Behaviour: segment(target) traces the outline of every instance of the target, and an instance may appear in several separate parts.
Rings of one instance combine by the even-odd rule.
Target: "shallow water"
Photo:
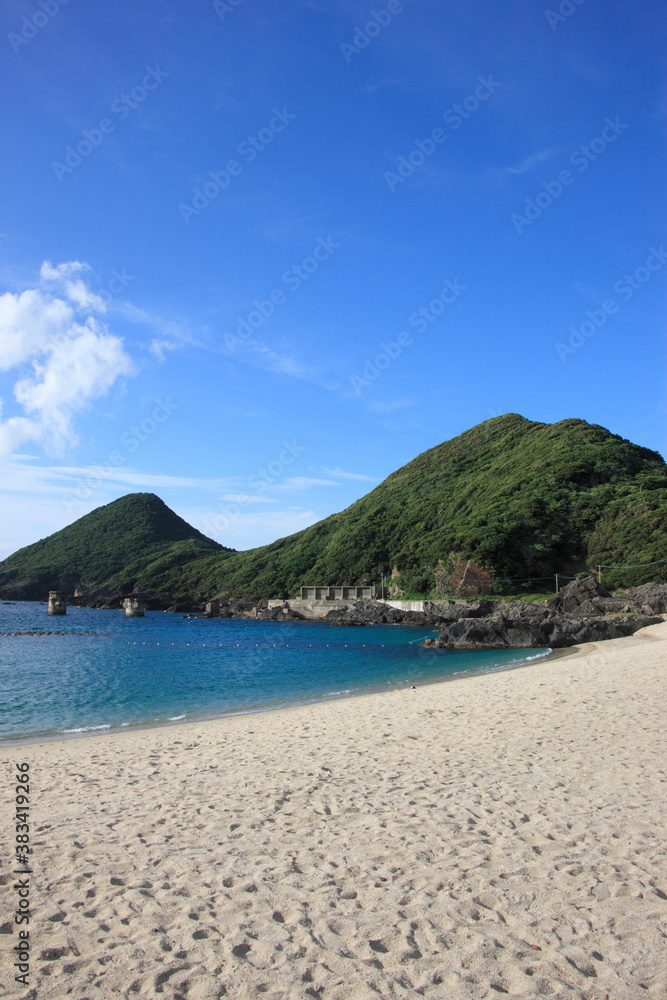
[[[549,654],[545,649],[466,652],[422,649],[418,641],[437,632],[408,626],[338,627],[318,622],[283,623],[226,619],[192,619],[164,612],[147,612],[144,618],[127,619],[122,612],[70,607],[66,616],[48,616],[46,605],[33,602],[0,605],[0,632],[51,631],[102,633],[93,635],[0,636],[0,740],[23,739],[171,721],[183,721],[304,703],[399,687],[470,672],[496,670]]]

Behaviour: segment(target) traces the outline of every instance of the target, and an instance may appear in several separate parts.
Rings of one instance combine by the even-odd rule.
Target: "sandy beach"
[[[278,712],[3,749],[1,930],[4,959],[0,980],[4,994],[48,1000],[153,997],[193,1000],[235,998],[351,1000],[426,997],[436,1000],[473,1000],[499,996],[625,1000],[667,996],[667,755],[665,751],[667,621],[636,634],[510,671]],[[6,863],[14,851],[14,778],[18,761],[30,764],[31,857],[30,988],[17,987],[9,955],[17,942],[15,880]]]

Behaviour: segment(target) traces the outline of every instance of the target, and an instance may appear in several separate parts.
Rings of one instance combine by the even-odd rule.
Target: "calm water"
[[[64,617],[48,617],[45,603],[24,602],[0,606],[0,632],[43,630],[104,633],[96,635],[0,636],[0,741],[169,721],[194,719],[321,700],[411,684],[467,672],[498,669],[546,654],[545,650],[462,652],[423,649],[414,641],[438,633],[410,626],[336,627],[316,622],[280,623],[243,620],[197,620],[162,612],[147,612],[145,618],[126,619],[123,612],[70,608]]]

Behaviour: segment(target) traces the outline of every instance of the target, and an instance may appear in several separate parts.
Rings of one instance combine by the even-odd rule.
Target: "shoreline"
[[[189,719],[177,719],[158,720],[142,723],[130,723],[119,726],[100,726],[76,732],[58,732],[46,735],[0,739],[0,749],[50,744],[111,736],[125,736],[153,730],[170,730],[176,727],[197,725],[203,722],[211,722],[291,711],[316,705],[366,698],[389,693],[388,686],[392,681],[383,686],[321,697],[271,706],[260,706],[232,712],[210,715],[206,714]],[[570,655],[576,655],[576,651],[586,647],[569,647],[565,649],[547,650],[541,655],[536,655],[510,663],[484,669],[462,671],[453,674],[414,681],[414,689],[526,668],[535,662]],[[393,691],[410,690],[413,685],[406,682]]]
[[[319,997],[329,1000],[371,1000],[375,997],[475,1000],[504,993],[531,1000],[537,995],[562,1000],[631,1000],[667,994],[667,950],[663,930],[667,892],[667,852],[659,835],[665,824],[667,621],[629,637],[563,650],[519,668],[452,677],[463,684],[442,682],[272,711],[135,731],[1,748],[8,775],[19,765],[30,772],[30,988],[43,1000],[99,996],[187,996],[188,1000]],[[0,899],[8,919],[16,908],[15,877],[0,879]],[[13,808],[0,828],[0,852],[13,853]],[[3,927],[8,952],[18,939],[11,924]]]

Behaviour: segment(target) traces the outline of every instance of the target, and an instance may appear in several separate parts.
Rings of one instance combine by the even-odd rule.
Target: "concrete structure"
[[[268,601],[269,609],[279,608],[285,606],[301,614],[309,620],[318,620],[326,618],[330,612],[336,610],[343,611],[348,608],[354,607],[355,600],[336,601],[330,600],[320,601],[297,599],[285,600],[277,599]],[[425,601],[421,600],[404,601],[398,600],[382,600],[378,603],[404,611],[424,611],[426,604],[435,608],[450,606],[450,601],[446,600]],[[453,602],[460,604],[464,602]]]
[[[146,606],[136,598],[126,598],[123,602],[123,609],[124,607],[126,617],[144,617]]]
[[[298,612],[308,619],[316,620],[323,619],[333,610],[343,610],[353,607],[355,602],[353,600],[341,601],[321,601],[296,599],[288,600],[277,599],[268,601],[269,610],[286,606],[293,610]]]
[[[220,601],[213,600],[207,603],[205,607],[205,614],[214,616],[218,615],[220,611]]]
[[[48,615],[66,615],[66,603],[64,593],[59,591],[50,591],[48,601]]]
[[[402,600],[387,600],[383,602],[389,607],[404,611],[424,612],[426,603],[438,607],[448,604],[447,600],[443,602],[420,600]]]
[[[386,595],[386,589],[376,585],[351,587],[353,586],[301,587],[301,600],[311,602],[374,600],[380,600]]]

